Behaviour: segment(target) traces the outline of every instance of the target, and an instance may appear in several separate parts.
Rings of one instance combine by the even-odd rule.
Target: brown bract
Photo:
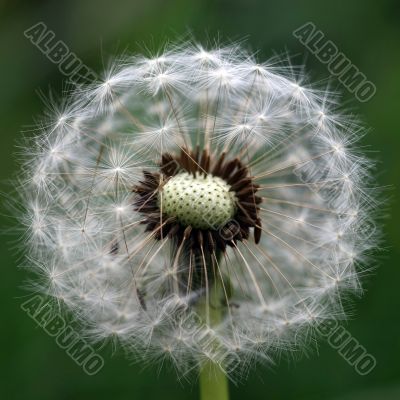
[[[255,185],[247,167],[237,158],[230,160],[226,160],[226,153],[222,153],[219,157],[211,157],[207,150],[200,152],[198,148],[193,152],[182,147],[180,154],[176,156],[169,153],[163,153],[159,172],[143,171],[144,178],[132,189],[135,194],[134,208],[147,218],[142,222],[147,225],[146,230],[154,233],[154,238],[159,240],[167,237],[174,240],[178,246],[184,242],[195,254],[201,251],[207,251],[211,253],[225,251],[227,246],[233,246],[238,242],[249,238],[251,229],[253,229],[255,243],[259,242],[261,235],[261,224],[258,205],[262,202],[261,197],[257,196],[258,185]],[[233,218],[221,226],[213,226],[208,229],[200,229],[182,225],[174,217],[168,216],[161,212],[158,199],[165,183],[172,177],[182,172],[187,172],[194,175],[199,174],[211,174],[224,180],[235,193],[236,201],[236,212]]]

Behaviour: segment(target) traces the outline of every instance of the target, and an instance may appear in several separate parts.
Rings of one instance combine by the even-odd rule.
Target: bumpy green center
[[[158,203],[164,214],[170,217],[174,217],[183,225],[201,229],[212,229],[216,230],[220,228],[234,216],[236,209],[235,204],[236,200],[234,192],[230,192],[230,186],[222,179],[218,177],[210,175],[205,176],[198,173],[194,176],[185,172],[172,177],[168,181],[164,186],[158,197]]]

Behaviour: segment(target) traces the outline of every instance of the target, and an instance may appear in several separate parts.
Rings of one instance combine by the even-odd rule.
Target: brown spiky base
[[[159,240],[166,237],[173,239],[177,245],[185,242],[188,248],[192,250],[195,254],[201,251],[212,253],[225,251],[227,246],[235,246],[237,241],[241,241],[249,238],[251,229],[253,229],[255,243],[259,242],[261,235],[261,222],[259,218],[259,205],[263,199],[256,195],[258,188],[249,174],[248,168],[237,158],[230,160],[225,160],[226,154],[222,153],[217,159],[212,159],[207,150],[201,151],[191,151],[183,148],[178,156],[174,156],[169,153],[163,153],[159,172],[143,171],[144,179],[132,189],[135,195],[134,208],[147,218],[143,223],[147,225],[146,231],[154,232],[154,238]],[[208,229],[200,229],[182,225],[174,218],[161,214],[158,199],[158,193],[163,190],[163,185],[172,177],[184,171],[193,174],[210,174],[221,178],[230,186],[230,190],[234,191],[236,199],[236,215],[222,226]]]

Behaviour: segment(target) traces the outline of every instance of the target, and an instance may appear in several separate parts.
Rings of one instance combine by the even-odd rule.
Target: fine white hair
[[[95,341],[114,338],[131,354],[146,362],[170,359],[181,377],[211,359],[233,378],[235,372],[244,373],[256,362],[272,362],[282,354],[290,354],[306,345],[319,325],[333,318],[343,319],[348,295],[361,293],[360,276],[367,270],[369,255],[376,245],[378,233],[373,222],[378,204],[370,176],[371,164],[356,147],[363,130],[355,119],[339,111],[337,95],[329,91],[301,85],[305,80],[302,70],[274,59],[261,64],[238,44],[208,49],[192,42],[169,46],[154,57],[134,56],[115,61],[103,81],[78,88],[52,120],[48,118],[38,134],[24,146],[25,157],[18,188],[22,195],[24,210],[21,220],[26,227],[23,246],[37,276],[35,287],[75,313],[85,336]],[[161,154],[196,146],[209,149],[214,156],[225,152],[230,159],[241,157],[259,188],[262,233],[259,245],[250,238],[236,243],[216,262],[217,272],[227,284],[221,302],[226,309],[219,321],[209,325],[196,318],[196,306],[204,296],[203,289],[194,288],[184,292],[169,291],[167,283],[172,275],[179,279],[179,271],[187,269],[187,265],[174,265],[174,243],[167,237],[156,241],[153,232],[145,231],[142,214],[133,208],[132,189],[142,178],[142,171],[158,171]]]

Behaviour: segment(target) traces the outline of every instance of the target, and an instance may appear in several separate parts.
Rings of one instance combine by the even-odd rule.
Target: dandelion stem
[[[210,360],[204,364],[200,372],[200,376],[199,380],[200,386],[200,400],[229,400],[228,382],[227,378],[223,370],[216,364]]]
[[[200,400],[229,400],[229,395],[228,380],[226,374],[221,365],[209,358],[202,366],[200,370],[199,385],[200,383]],[[222,279],[221,281],[214,275],[215,280],[214,283],[210,289],[210,295],[208,300],[210,303],[206,305],[207,311],[208,321],[211,327],[219,324],[223,316],[224,309],[219,304],[222,293],[221,283],[223,286]],[[220,345],[216,340],[215,347]]]

